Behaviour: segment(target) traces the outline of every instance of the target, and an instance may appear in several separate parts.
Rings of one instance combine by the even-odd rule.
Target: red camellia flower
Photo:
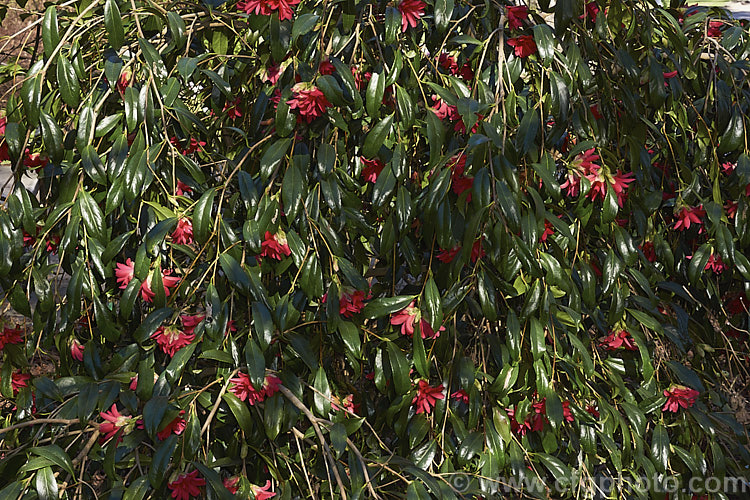
[[[633,351],[638,350],[634,340],[628,331],[624,330],[620,330],[619,332],[613,332],[609,335],[601,339],[600,346],[608,350],[614,350],[622,347],[625,349]]]
[[[518,29],[522,27],[524,20],[528,19],[528,8],[524,5],[519,6],[506,6],[506,15],[510,29]]]
[[[322,75],[332,75],[336,71],[334,65],[327,59],[323,59],[319,64],[318,72]]]
[[[24,166],[30,169],[34,169],[45,166],[49,163],[49,159],[45,156],[43,156],[39,153],[33,153],[27,148],[25,151],[24,162]]]
[[[656,254],[654,245],[652,241],[645,241],[640,247],[644,255],[649,262],[653,263],[656,259]]]
[[[720,38],[722,36],[722,32],[721,28],[723,27],[724,23],[721,21],[710,21],[708,27],[707,32],[707,36],[712,37]]]
[[[180,317],[183,328],[184,333],[189,334],[193,334],[194,330],[199,323],[205,319],[205,315],[195,314],[197,315],[181,315]]]
[[[389,322],[395,326],[400,325],[402,335],[407,335],[412,338],[417,321],[419,321],[421,337],[425,339],[429,338],[433,339],[439,337],[441,331],[442,333],[446,329],[441,325],[437,332],[433,331],[430,323],[421,317],[421,312],[415,305],[415,301],[412,301],[406,308],[392,316]]]
[[[397,7],[402,16],[402,31],[405,32],[410,26],[416,28],[419,20],[424,14],[424,10],[427,4],[421,0],[402,0]]]
[[[126,68],[125,67],[119,77],[116,85],[117,89],[121,96],[123,96],[127,87],[129,87],[132,83],[133,72]]]
[[[564,420],[568,422],[573,422],[574,418],[570,409],[570,403],[571,402],[567,401],[562,402]]]
[[[355,314],[360,312],[364,308],[365,292],[363,291],[344,288],[340,294],[339,303],[339,314],[346,318],[351,318]]]
[[[80,362],[83,360],[83,355],[85,348],[78,340],[74,338],[71,343],[70,348],[70,352],[73,359]]]
[[[241,102],[241,98],[237,97],[231,102],[226,102],[222,111],[232,120],[242,117],[242,112],[239,106]]]
[[[185,414],[185,410],[180,410],[179,415],[170,422],[160,431],[157,434],[157,438],[160,440],[164,440],[168,438],[171,434],[179,435],[185,430],[186,426],[186,420],[181,416]]]
[[[116,266],[115,273],[117,282],[120,283],[120,289],[125,289],[130,282],[134,276],[134,262],[129,258],[123,263],[117,263]]]
[[[436,95],[431,96],[435,104],[431,109],[441,121],[442,120],[448,119],[451,121],[455,121],[461,119],[460,115],[458,114],[457,107],[449,105],[446,103]]]
[[[178,350],[185,346],[190,345],[195,338],[195,335],[185,333],[179,330],[176,325],[172,325],[165,327],[159,327],[151,337],[151,338],[156,340],[163,352],[171,357],[173,357]]]
[[[238,9],[248,14],[253,13],[260,15],[269,15],[275,11],[279,12],[279,21],[292,20],[294,12],[292,7],[300,3],[300,0],[249,0],[237,2]]]
[[[291,109],[297,109],[300,115],[307,123],[311,123],[312,121],[325,113],[327,108],[332,106],[320,89],[307,83],[298,83],[292,89],[294,94],[293,98],[287,101]]]
[[[441,383],[439,386],[431,387],[427,381],[422,379],[418,383],[418,390],[417,394],[413,399],[412,404],[416,404],[416,409],[415,413],[431,413],[438,399],[444,399],[445,395],[443,393],[444,387]]]
[[[472,264],[486,255],[486,254],[483,248],[482,242],[484,238],[484,236],[474,242],[471,252],[471,258]]]
[[[171,289],[177,286],[180,280],[178,277],[171,276],[171,270],[162,270],[162,280],[165,296],[169,296],[171,292]],[[140,290],[141,295],[144,301],[151,303],[155,295],[151,288],[152,273],[150,273],[146,279],[142,284]]]
[[[437,259],[446,264],[451,262],[461,250],[461,246],[456,246],[451,249],[447,250],[442,249],[437,255]]]
[[[251,489],[256,500],[266,500],[275,497],[276,493],[269,491],[271,487],[271,483],[269,479],[262,487],[251,484]]]
[[[5,345],[12,344],[18,344],[22,342],[22,337],[20,336],[24,333],[24,329],[20,326],[16,324],[16,328],[4,327],[0,336],[0,349],[1,351]]]
[[[448,164],[452,170],[451,175],[451,189],[458,197],[464,192],[472,188],[474,177],[462,175],[464,174],[466,159],[465,155],[457,155],[459,156],[454,156]],[[471,193],[467,197],[467,202],[471,202]],[[458,123],[463,124],[460,120]]]
[[[13,395],[15,396],[19,393],[21,389],[28,386],[28,381],[30,380],[31,376],[28,374],[21,373],[20,370],[17,370],[12,373],[11,378],[11,384]]]
[[[232,494],[236,494],[239,488],[240,476],[233,476],[223,480],[223,484],[228,491]]]
[[[595,162],[601,158],[596,153],[594,147],[580,154],[571,162],[569,170],[566,177],[566,181],[560,187],[565,191],[568,196],[573,197],[578,196],[580,189],[580,179],[591,171],[595,167],[600,168]]]
[[[710,255],[705,267],[704,270],[712,270],[716,274],[721,274],[727,267],[723,261],[720,255],[714,253]]]
[[[449,71],[453,74],[458,70],[458,64],[455,57],[447,53],[443,52],[438,56],[438,65],[443,68]]]
[[[204,479],[198,476],[199,472],[198,470],[193,470],[192,472],[184,474],[180,474],[176,480],[168,484],[168,487],[171,491],[171,497],[177,500],[188,500],[192,497],[198,497],[202,494],[200,488],[206,484]]]
[[[676,413],[681,408],[687,409],[693,406],[700,393],[699,391],[680,385],[673,384],[669,389],[663,391],[664,396],[667,396],[667,401],[662,409],[663,413],[667,411]]]
[[[469,394],[463,389],[461,389],[451,394],[451,398],[457,401],[467,404],[469,403]]]
[[[517,37],[508,39],[508,44],[514,48],[514,54],[518,57],[525,58],[537,52],[537,47],[532,35],[522,35]]]
[[[514,407],[512,408],[507,408],[506,411],[510,421],[511,430],[516,434],[523,436],[527,434],[527,432],[531,430],[531,425],[528,417],[522,422],[518,422],[515,415],[516,413],[516,408]]]
[[[674,226],[674,230],[685,230],[689,229],[692,223],[700,225],[702,224],[702,217],[706,214],[702,205],[695,207],[682,207],[675,216],[677,219]]]
[[[385,166],[383,162],[378,158],[371,160],[360,156],[360,159],[364,166],[361,173],[362,176],[365,180],[374,184]]]
[[[590,2],[586,3],[585,8],[586,13],[578,17],[582,19],[587,15],[592,22],[596,22],[597,16],[600,10],[595,0]]]
[[[182,196],[193,191],[191,187],[183,182],[178,180],[177,185],[175,191],[175,196]]]
[[[515,415],[516,411],[515,407],[506,409],[510,422],[511,430],[515,433],[521,436],[525,435],[530,431],[543,431],[545,423],[549,421],[546,416],[546,398],[541,399],[543,400],[532,403],[531,410],[526,416],[523,422],[518,422]]]
[[[283,258],[291,255],[291,251],[289,247],[285,233],[282,230],[275,234],[268,231],[265,232],[264,240],[261,244],[261,250],[260,257],[268,257],[277,260],[283,260]]]
[[[588,404],[585,409],[587,413],[591,414],[596,419],[600,418],[600,414],[595,405],[589,404]]]
[[[263,402],[267,397],[271,397],[278,391],[282,381],[277,377],[273,375],[267,375],[264,380],[263,387],[259,390],[254,387],[250,381],[249,376],[242,372],[238,372],[237,376],[229,380],[233,384],[229,389],[237,398],[243,401],[247,401],[251,406],[259,402]]]
[[[171,236],[174,243],[176,244],[189,245],[193,243],[193,228],[191,219],[186,217],[182,217],[177,220],[177,225]]]
[[[129,416],[120,415],[115,403],[108,412],[101,412],[100,417],[106,421],[100,424],[99,425],[99,432],[103,435],[99,440],[101,445],[116,435],[120,428],[124,428],[124,434],[128,433],[133,429],[135,422],[133,418]],[[122,435],[118,439],[119,443],[122,439]]]
[[[541,236],[540,237],[540,241],[545,242],[546,242],[547,238],[553,234],[554,234],[554,227],[552,223],[545,219],[544,224],[544,230]]]

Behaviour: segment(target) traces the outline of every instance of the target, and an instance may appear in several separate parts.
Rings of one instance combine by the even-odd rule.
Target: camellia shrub
[[[51,4],[25,32],[28,69],[12,60],[0,72],[10,89],[0,128],[0,154],[15,182],[0,207],[0,297],[6,316],[2,325],[0,498],[395,498],[487,498],[507,492],[535,497],[730,498],[743,484],[747,464],[748,284],[750,280],[750,162],[746,124],[750,103],[749,32],[721,10],[628,0],[618,2],[540,1],[532,7],[491,2],[440,0],[387,2],[102,0]],[[34,191],[23,187],[29,173],[38,179]],[[733,492],[716,482],[739,478]]]

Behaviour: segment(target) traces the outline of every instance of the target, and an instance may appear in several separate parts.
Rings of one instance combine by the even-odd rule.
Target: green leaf
[[[60,41],[56,5],[51,5],[46,9],[42,24],[42,38],[44,49],[44,54],[47,59],[51,58],[53,53]]]
[[[163,419],[168,406],[168,398],[165,396],[155,396],[146,403],[143,409],[143,417],[145,429],[151,438],[154,439]]]
[[[310,13],[306,13],[296,17],[292,28],[291,43],[294,43],[299,37],[308,33],[315,27],[319,19],[318,15]]]
[[[331,410],[330,397],[331,399],[331,391],[326,374],[325,370],[322,366],[317,369],[313,385],[314,389],[313,398],[313,409],[320,417],[327,417]]]
[[[546,24],[538,24],[533,26],[533,34],[539,54],[546,65],[551,61],[554,56],[554,47],[555,39],[551,28]]]
[[[247,435],[252,435],[253,429],[253,424],[251,415],[247,404],[239,399],[231,392],[227,392],[222,395],[222,399],[226,402],[243,432]]]
[[[410,369],[410,364],[401,349],[394,342],[387,342],[386,345],[388,353],[388,357],[393,375],[394,387],[397,394],[405,394],[411,388]]]
[[[56,444],[39,447],[33,447],[29,449],[30,452],[41,457],[43,457],[63,469],[72,476],[75,476],[72,461],[64,450]]]
[[[119,50],[122,46],[124,42],[124,30],[121,15],[117,4],[117,0],[105,0],[104,9],[104,22],[109,38],[110,45],[116,50]]]
[[[41,97],[43,80],[43,76],[38,74],[31,76],[32,72],[30,69],[28,78],[21,88],[21,97],[24,107],[24,109],[29,126],[32,128],[38,126],[41,107]],[[7,128],[6,133],[7,136]]]
[[[192,221],[193,225],[193,233],[195,241],[200,245],[205,244],[209,237],[210,232],[213,225],[213,220],[211,214],[213,207],[213,203],[216,192],[216,188],[211,188],[204,193],[196,204],[194,209]]]
[[[150,467],[148,469],[148,477],[151,484],[155,489],[159,488],[165,478],[165,474],[178,442],[179,436],[173,434],[168,437],[158,448],[154,454]]]
[[[664,473],[668,467],[670,446],[668,433],[666,429],[662,424],[658,424],[654,429],[652,437],[651,453],[653,457],[655,465],[660,472]]]
[[[426,318],[435,332],[440,327],[443,319],[443,313],[440,293],[436,284],[432,276],[430,276],[427,281],[425,287],[426,311]]]
[[[363,313],[365,317],[369,319],[382,318],[402,310],[406,308],[415,297],[413,296],[395,296],[375,299],[369,302],[365,307]]]
[[[186,34],[185,36],[186,27],[185,23],[181,16],[176,12],[169,11],[171,12],[167,12],[167,19],[169,26],[170,32],[174,40],[176,47],[180,48],[184,47],[187,41]]]
[[[295,155],[291,164],[287,169],[282,182],[282,198],[286,214],[288,220],[294,220],[301,208],[303,196],[307,194],[307,182],[306,169],[300,168],[303,166],[299,155]]]
[[[347,351],[354,359],[361,359],[361,340],[359,330],[355,324],[347,321],[341,321],[337,323],[337,328],[342,338],[345,347]]]
[[[693,370],[676,361],[667,361],[667,365],[674,375],[678,378],[681,383],[699,391],[703,394],[706,390],[698,374]]]
[[[443,33],[448,26],[451,19],[454,6],[454,0],[435,0],[435,5],[434,9],[435,15],[435,25],[439,33]]]
[[[138,42],[151,72],[159,85],[167,78],[168,73],[159,53],[156,49],[148,40],[139,37]]]
[[[538,110],[534,108],[531,108],[526,111],[522,118],[518,129],[516,141],[518,150],[521,155],[526,154],[535,144],[540,128],[541,121]]]
[[[203,464],[199,462],[193,462],[193,464],[199,471],[202,477],[203,477],[207,480],[209,489],[211,490],[213,494],[210,498],[217,498],[221,500],[230,500],[235,498],[224,485],[218,473],[213,469],[207,467]]]
[[[58,59],[57,68],[57,77],[60,93],[63,100],[66,104],[72,108],[76,108],[80,101],[80,86],[78,78],[70,61],[65,56],[61,54]]]
[[[415,332],[413,336],[413,357],[415,366],[422,377],[429,379],[430,373],[430,367],[421,334],[419,332]]]
[[[188,363],[191,359],[197,347],[197,343],[192,343],[178,350],[172,358],[165,371],[168,381],[173,382],[178,380]]]
[[[148,476],[141,476],[132,482],[128,488],[124,493],[123,500],[143,500],[149,488]]]
[[[104,216],[101,210],[88,191],[82,190],[79,195],[79,205],[84,225],[89,234],[104,244]]]
[[[552,474],[558,484],[563,485],[571,485],[572,470],[559,459],[545,453],[539,453],[535,455]]]
[[[282,161],[285,157],[291,145],[291,139],[279,139],[266,149],[260,161],[260,166],[261,178],[263,182],[266,182],[273,172],[280,166]]]
[[[250,279],[248,275],[239,263],[229,254],[226,253],[219,256],[219,260],[221,267],[231,284],[243,293],[247,293],[250,289]]]
[[[387,138],[390,132],[394,116],[393,114],[392,114],[381,120],[370,130],[365,138],[364,144],[362,150],[362,155],[367,158],[371,158],[375,157]]]
[[[59,163],[62,161],[64,152],[62,132],[57,123],[51,116],[44,111],[41,111],[40,115],[40,119],[44,144],[51,160],[55,163]]]
[[[401,30],[402,23],[401,14],[399,10],[391,6],[387,6],[385,14],[385,40],[386,44],[391,44],[396,41]]]
[[[35,476],[35,488],[40,500],[58,500],[58,486],[51,467],[45,467],[39,470],[38,470]]]
[[[247,343],[245,349],[245,358],[251,383],[256,389],[260,390],[263,386],[265,379],[265,369],[266,367],[263,352],[260,348],[257,342],[251,339]]]
[[[148,340],[167,318],[171,317],[173,310],[168,307],[164,307],[151,312],[139,326],[133,334],[133,338],[138,342],[142,343]]]
[[[366,107],[368,115],[375,119],[379,118],[380,114],[380,110],[383,104],[382,102],[385,90],[385,76],[378,73],[373,73],[370,80],[365,93],[366,101]]]

